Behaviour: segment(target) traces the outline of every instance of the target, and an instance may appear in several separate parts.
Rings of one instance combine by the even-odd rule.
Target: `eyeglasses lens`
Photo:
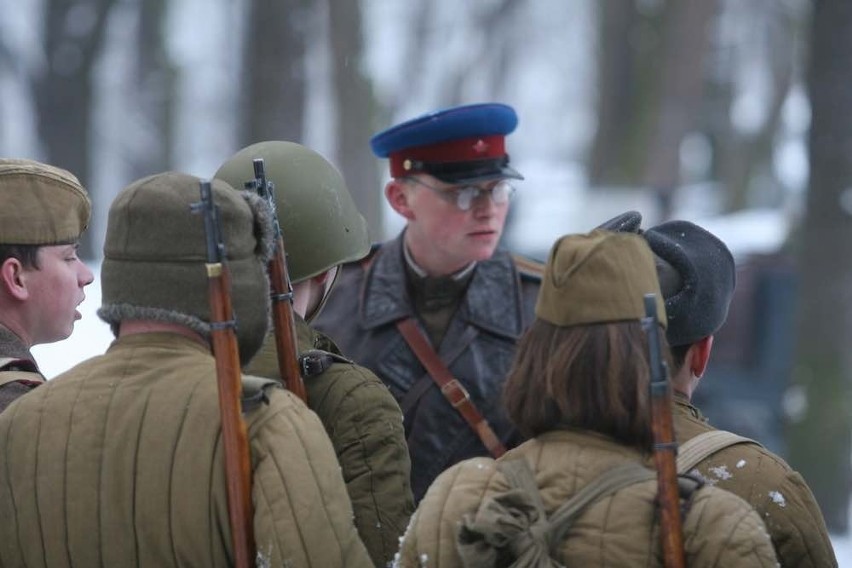
[[[475,186],[467,186],[456,191],[456,204],[459,209],[466,211],[470,209],[473,203],[478,197],[484,193],[489,193],[493,202],[498,205],[507,203],[516,189],[507,181],[503,180],[494,185],[491,189],[485,189]]]

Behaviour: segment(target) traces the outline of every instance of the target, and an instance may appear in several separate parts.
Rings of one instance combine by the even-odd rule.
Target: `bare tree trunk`
[[[248,28],[245,40],[242,87],[241,114],[244,120],[238,133],[240,147],[264,140],[285,140],[299,142],[303,139],[306,79],[305,74],[306,40],[304,30],[309,28],[311,2],[307,0],[251,0],[248,9]]]
[[[680,183],[680,144],[686,135],[699,126],[698,118],[704,95],[705,76],[704,65],[711,42],[711,28],[716,9],[716,0],[677,0],[668,4],[665,20],[664,44],[659,64],[663,71],[659,95],[656,102],[654,125],[644,175],[644,183],[658,190],[661,198],[663,219],[671,216],[671,196]]]
[[[632,2],[627,0],[615,0],[598,3],[599,26],[599,42],[597,110],[598,127],[592,145],[589,161],[589,178],[593,185],[623,183],[629,176],[625,156],[630,120],[638,118],[634,113],[635,95],[638,88],[634,62],[636,55],[635,47],[638,37],[637,16]]]
[[[852,426],[850,387],[852,372],[852,265],[849,259],[849,245],[852,241],[852,162],[848,153],[852,143],[852,57],[852,4],[846,0],[817,0],[814,4],[809,75],[808,79],[812,111],[810,138],[810,181],[799,262],[801,278],[797,325],[798,343],[794,382],[803,404],[792,417],[789,431],[790,461],[809,482],[822,509],[828,528],[836,532],[847,532],[850,488],[850,453]]]
[[[142,0],[140,7],[140,20],[138,40],[136,78],[136,90],[139,119],[145,127],[145,138],[149,143],[136,145],[136,150],[131,157],[129,177],[135,179],[171,168],[174,139],[174,109],[176,78],[176,72],[168,57],[164,27],[167,7],[165,0]]]
[[[86,187],[91,187],[90,161],[91,129],[92,71],[102,44],[107,17],[114,0],[93,0],[88,3],[48,0],[45,6],[45,24],[44,33],[47,63],[44,73],[34,81],[34,91],[37,110],[38,133],[47,150],[47,161],[73,172]],[[96,249],[88,236],[83,237],[80,252],[81,258],[94,259]]]
[[[330,31],[333,62],[333,77],[337,111],[337,135],[336,161],[359,209],[366,218],[372,239],[379,240],[383,234],[381,201],[383,196],[377,162],[370,149],[369,139],[373,132],[375,107],[371,84],[364,72],[363,55],[364,48],[361,7],[357,0],[329,0]]]
[[[798,42],[797,37],[801,24],[789,9],[778,3],[769,3],[762,7],[758,4],[753,5],[760,11],[752,17],[767,20],[767,66],[772,79],[771,92],[767,117],[757,132],[743,133],[728,118],[732,113],[733,95],[730,82],[713,97],[713,103],[722,108],[725,112],[705,112],[707,129],[717,133],[715,145],[718,153],[716,174],[726,188],[726,210],[730,212],[741,210],[750,205],[750,188],[757,172],[770,173],[777,133],[780,125],[783,105],[787,98],[793,79],[795,62],[797,58]]]

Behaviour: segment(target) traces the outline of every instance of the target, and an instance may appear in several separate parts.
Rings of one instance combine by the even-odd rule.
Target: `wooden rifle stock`
[[[274,197],[274,183],[266,179],[263,159],[258,158],[253,160],[255,178],[245,184],[247,189],[253,189],[269,204],[273,218],[275,246],[273,254],[268,266],[271,290],[272,315],[279,372],[286,388],[307,403],[307,395],[298,361],[298,350],[293,307],[293,291],[287,267],[285,249]]]
[[[207,268],[209,300],[211,312],[210,320],[212,349],[215,358],[225,464],[229,518],[233,541],[235,566],[241,568],[248,568],[254,565],[256,554],[253,531],[253,516],[251,496],[251,462],[246,426],[241,413],[242,384],[238,349],[230,295],[230,284],[219,222],[218,209],[213,200],[210,182],[201,182],[201,202],[193,206],[193,210],[203,213],[207,245]]]
[[[658,489],[658,502],[660,514],[660,531],[664,565],[667,568],[684,568],[685,562],[676,461],[677,445],[675,441],[671,405],[671,388],[668,380],[666,363],[662,359],[656,299],[655,294],[646,294],[644,300],[646,317],[642,321],[648,340],[650,371],[650,397],[654,460],[657,471]]]

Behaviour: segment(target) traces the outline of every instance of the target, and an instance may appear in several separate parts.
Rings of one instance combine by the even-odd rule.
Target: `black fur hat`
[[[644,231],[640,228],[642,217],[638,212],[629,211],[605,222],[597,228],[618,232],[631,232],[643,235],[653,251],[668,320],[667,337],[670,346],[688,345],[715,333],[725,321],[736,283],[735,263],[732,254],[725,244],[710,232],[691,222],[680,220],[666,222]]]
[[[699,226],[687,221],[677,220],[663,223],[644,232],[644,236],[658,260],[657,267],[668,318],[667,340],[671,346],[688,345],[715,333],[725,321],[736,283],[735,263],[732,254],[725,244],[714,235]]]

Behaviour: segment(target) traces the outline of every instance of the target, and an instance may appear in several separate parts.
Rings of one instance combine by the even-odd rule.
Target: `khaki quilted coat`
[[[0,567],[64,566],[223,567],[233,563],[227,507],[214,360],[205,346],[174,333],[133,335],[114,342],[106,354],[83,363],[18,400],[0,415],[0,445],[4,454],[0,478]],[[352,510],[332,447],[317,417],[287,391],[273,387],[267,390],[268,400],[247,414],[253,480],[254,530],[258,551],[272,566],[305,567],[372,566],[352,521]]]
[[[624,567],[661,567],[659,535],[654,516],[656,481],[652,479],[622,489],[589,505],[573,524],[559,551],[567,566]],[[456,539],[459,523],[465,515],[473,515],[485,500],[508,489],[506,479],[490,458],[474,458],[460,463],[444,472],[431,487],[416,511],[404,537],[396,565],[406,567],[424,566],[439,568],[462,566],[456,547]],[[775,553],[760,518],[744,501],[726,492],[710,487],[704,487],[696,491],[684,524],[684,536],[687,566],[694,568],[772,567],[776,565]],[[611,468],[631,461],[641,463],[642,455],[601,436],[580,431],[556,431],[532,439],[504,455],[501,460],[524,459],[532,469],[548,515],[583,487]]]

